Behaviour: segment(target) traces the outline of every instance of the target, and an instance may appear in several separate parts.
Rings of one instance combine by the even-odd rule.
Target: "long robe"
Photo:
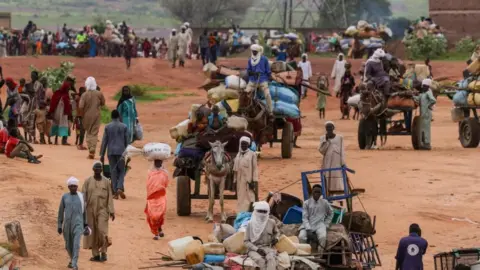
[[[37,103],[35,108],[39,108],[40,104],[45,102],[46,105],[46,90],[42,83],[41,82],[37,80],[38,81],[35,81],[33,85],[33,89],[35,93],[35,99]]]
[[[102,92],[95,90],[90,90],[81,95],[79,106],[79,109],[82,114],[82,121],[86,136],[87,146],[90,153],[95,153],[97,145],[98,140],[98,136],[101,123],[101,107],[105,105],[105,99]]]
[[[54,112],[53,121],[50,133],[50,136],[67,137],[70,135],[69,132],[69,123],[68,116],[64,112],[65,107],[63,99],[61,99],[58,104]]]
[[[35,93],[31,93],[33,94],[22,94],[22,96],[26,98],[23,102],[21,112],[22,125],[24,129],[27,133],[33,137],[35,136],[35,111],[37,103],[36,101],[36,97]]]
[[[274,220],[273,219],[269,219],[266,224],[265,228],[256,241],[252,242],[251,240],[253,236],[252,232],[251,223],[251,219],[247,226],[245,234],[244,243],[248,250],[248,255],[257,265],[261,269],[271,270],[275,270],[277,266],[276,257],[277,251],[273,248],[271,246],[272,241],[274,238],[279,239],[279,231]],[[266,256],[262,257],[257,251],[261,248],[266,252]]]
[[[172,61],[175,63],[177,59],[178,55],[178,53],[177,49],[179,45],[179,36],[177,35],[173,36],[170,36],[170,38],[168,44],[168,60]]]
[[[7,99],[6,103],[9,104],[10,100],[15,99],[16,101],[14,105],[13,105],[16,111],[19,112],[20,112],[22,101],[21,97],[19,93],[18,86],[13,89],[8,88],[8,85],[6,93]],[[21,116],[19,113],[16,119],[18,125],[19,124],[21,123]]]
[[[71,261],[73,268],[77,267],[80,247],[80,240],[84,230],[84,225],[87,224],[87,219],[84,204],[81,193],[77,192],[77,194],[73,195],[69,193],[64,194],[61,199],[58,212],[58,219],[57,228],[62,228],[65,242],[65,246]]]
[[[436,100],[431,90],[425,92],[420,94],[418,98],[420,105],[420,134],[417,134],[420,136],[419,140],[420,144],[420,148],[427,148],[431,147],[431,132],[432,110],[429,108],[435,104],[436,104]]]
[[[146,215],[147,221],[151,230],[154,235],[158,235],[159,231],[162,227],[164,223],[164,218],[166,211],[167,202],[166,191],[169,181],[168,173],[162,169],[157,170],[153,170],[149,172],[147,181],[146,185],[147,189],[147,202],[144,211]]]
[[[258,182],[257,158],[256,153],[248,149],[244,154],[239,153],[235,159],[234,164],[234,182],[236,182],[237,200],[237,213],[249,211],[250,205],[253,202],[255,202],[255,192],[249,188],[249,182]]]
[[[321,136],[320,141],[320,145],[318,149],[323,156],[322,169],[338,168],[342,167],[345,163],[345,154],[344,150],[343,137],[337,134],[334,139],[327,140],[325,135]],[[344,192],[344,187],[342,171],[340,170],[325,173],[326,182],[329,193],[333,192],[335,193]]]
[[[128,137],[129,138],[128,143],[130,144],[135,140],[134,135],[134,130],[137,123],[136,123],[138,115],[137,112],[136,107],[136,103],[134,98],[129,98],[131,99],[126,100],[119,105],[117,109],[118,110],[120,114],[121,122],[128,126],[127,127],[127,128],[129,132]]]
[[[108,233],[108,221],[110,214],[114,214],[114,209],[111,185],[110,180],[102,176],[102,180],[97,181],[92,175],[85,182],[82,188],[85,198],[87,218],[89,227],[92,229],[92,234],[84,239],[83,249],[92,249],[93,256],[99,256],[100,252],[105,253],[107,252],[107,248],[109,244]]]
[[[341,60],[336,60],[332,70],[331,77],[335,80],[334,89],[334,93],[337,94],[340,90],[341,86],[341,82],[343,75],[344,77],[345,69],[345,60],[339,61]]]
[[[186,33],[179,33],[178,36],[178,56],[180,61],[185,61],[186,54],[187,52],[189,39],[190,39],[188,34]]]

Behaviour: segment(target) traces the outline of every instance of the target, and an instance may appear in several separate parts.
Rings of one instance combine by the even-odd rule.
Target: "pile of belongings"
[[[105,31],[103,35],[103,38],[107,41],[118,45],[123,44],[125,36],[122,33],[122,27],[123,27],[122,23],[119,23],[116,28],[115,25],[110,20],[106,20],[106,27]],[[135,35],[133,34],[133,30],[132,28],[127,26],[128,30],[127,36],[130,40],[134,40],[135,39]]]
[[[478,58],[467,67],[467,71],[471,74],[471,76],[460,81],[456,85],[457,90],[452,99],[455,107],[459,107],[472,106],[480,106],[480,61]]]
[[[287,44],[294,43],[302,45],[303,43],[302,39],[298,34],[291,32],[290,33],[284,34],[278,37],[273,37],[269,38],[266,42],[266,45],[272,48],[272,49],[277,48],[279,48],[281,44]]]
[[[419,39],[423,39],[426,36],[431,35],[439,39],[445,39],[444,31],[439,25],[435,24],[431,18],[426,18],[422,17],[416,21],[410,26],[405,31],[403,42],[406,43],[414,37],[414,36]]]
[[[7,249],[1,246],[0,247],[0,270],[4,270],[15,269],[17,262],[18,261],[14,260],[14,255]]]
[[[355,25],[350,26],[345,30],[344,37],[353,37],[356,35],[363,40],[367,40],[373,37],[382,39],[382,40],[386,41],[392,38],[393,34],[391,29],[385,25],[381,24],[377,25],[376,23],[370,24],[367,21],[361,20]]]

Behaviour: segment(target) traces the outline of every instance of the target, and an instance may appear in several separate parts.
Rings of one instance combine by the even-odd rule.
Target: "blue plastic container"
[[[204,258],[204,263],[210,264],[217,263],[223,263],[225,259],[225,255],[210,255],[206,254]]]
[[[296,206],[291,206],[293,207],[289,208],[283,219],[283,224],[301,224],[302,222],[303,208]]]

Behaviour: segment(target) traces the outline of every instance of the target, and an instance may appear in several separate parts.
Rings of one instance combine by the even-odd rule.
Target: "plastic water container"
[[[310,255],[312,250],[310,244],[301,244],[297,243],[296,245],[295,243],[296,249],[297,247],[296,255]]]
[[[185,248],[185,254],[186,260],[189,265],[193,265],[198,264],[204,261],[205,254],[204,249],[202,243],[198,240],[193,240],[195,241],[190,241]]]
[[[291,206],[293,207],[289,208],[283,219],[283,224],[298,224],[302,223],[303,208],[296,206]]]
[[[245,232],[238,232],[223,241],[223,244],[227,252],[232,253],[241,254],[245,254],[247,250],[247,249],[244,244]]]
[[[203,245],[205,253],[205,254],[214,255],[224,255],[225,253],[225,248],[223,244],[221,243],[207,243]]]
[[[188,237],[181,238],[168,242],[168,246],[169,248],[168,252],[170,256],[174,260],[186,260],[185,249],[190,242],[194,241],[194,238],[191,236],[186,236]]]
[[[209,264],[222,263],[225,261],[225,255],[213,255],[207,254],[209,255],[205,255],[204,262],[205,263]]]
[[[471,268],[471,270],[480,270],[480,261],[474,263],[470,266]]]
[[[275,246],[275,247],[279,253],[285,252],[291,255],[295,254],[297,250],[297,248],[290,238],[286,237],[285,235],[281,235],[278,242]]]

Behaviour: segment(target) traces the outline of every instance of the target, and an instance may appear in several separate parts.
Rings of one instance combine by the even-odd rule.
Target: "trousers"
[[[271,113],[273,112],[273,108],[272,101],[269,89],[268,82],[259,83],[261,84],[257,85],[257,84],[253,82],[249,82],[246,87],[246,92],[249,93],[255,90],[255,88],[257,88],[261,91],[263,92],[266,102],[267,110]]]
[[[327,229],[325,225],[323,223],[315,232],[319,244],[320,250],[318,251],[322,250],[323,251],[325,249],[327,240]],[[307,235],[307,231],[305,229],[301,229],[298,237],[301,243],[308,243]]]
[[[120,190],[124,191],[124,187],[125,167],[125,162],[124,157],[123,159],[121,155],[109,155],[108,158],[110,166],[112,187],[113,192],[118,192],[116,191]]]

